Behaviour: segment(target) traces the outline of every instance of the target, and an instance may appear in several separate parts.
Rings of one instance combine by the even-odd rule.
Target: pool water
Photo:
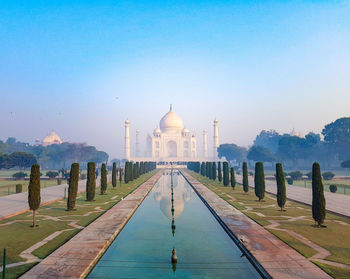
[[[166,170],[159,180],[89,275],[88,278],[236,278],[262,278],[258,273],[227,234],[182,175],[176,171]],[[171,264],[172,251],[175,247],[177,258],[177,264]]]

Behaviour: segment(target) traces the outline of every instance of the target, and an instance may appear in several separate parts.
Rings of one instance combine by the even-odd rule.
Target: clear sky
[[[219,121],[220,142],[249,146],[262,129],[275,129],[282,133],[295,129],[303,134],[309,131],[320,132],[324,125],[342,116],[350,116],[350,1],[129,1],[29,1],[1,0],[0,5],[0,140],[10,136],[33,143],[36,138],[42,138],[53,129],[66,141],[89,143],[109,153],[112,158],[123,156],[124,120],[130,118],[132,138],[136,129],[140,129],[142,137],[153,130],[172,103],[176,112],[182,117],[187,128],[195,132],[200,146],[202,129],[208,129],[209,149],[212,144],[212,123],[215,116]]]

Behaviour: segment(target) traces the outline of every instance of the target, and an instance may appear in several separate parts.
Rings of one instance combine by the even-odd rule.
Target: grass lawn
[[[24,171],[22,170],[4,170],[0,170],[0,177],[12,177],[13,174],[17,172],[25,172],[28,176],[29,178],[30,174],[30,168]],[[44,176],[48,171],[57,171],[57,170],[41,169],[41,174],[42,172]],[[87,170],[86,169],[82,169],[81,172],[82,174],[86,174],[87,172]],[[69,171],[70,169],[70,167],[66,169]]]
[[[309,206],[287,200],[285,212],[280,211],[277,205],[275,196],[266,193],[264,202],[258,202],[257,198],[251,188],[248,194],[244,193],[241,185],[239,183],[233,190],[232,187],[225,187],[217,181],[213,181],[194,172],[190,172],[192,176],[239,210],[261,225],[266,226],[271,224],[269,220],[277,221],[280,225],[276,228],[287,229],[293,231],[310,240],[319,246],[329,251],[332,254],[324,259],[327,260],[350,265],[350,219],[327,213],[325,222],[326,228],[315,228],[310,205]],[[273,229],[267,229],[272,233],[299,252],[308,258],[316,254],[316,251],[299,240],[286,232]],[[328,265],[324,270],[335,278],[350,278],[350,269],[340,269],[336,267]],[[291,220],[291,217],[300,217],[305,216],[296,220]],[[251,210],[246,209],[251,206]],[[260,213],[259,215],[254,212]]]
[[[337,193],[339,194],[343,194],[350,195],[350,180],[340,180],[334,179],[336,180],[323,180],[324,188],[325,191],[330,192],[329,187],[332,184],[337,185]],[[308,188],[312,188],[312,181],[310,180],[296,180],[293,182],[293,186],[298,186]]]
[[[0,180],[0,196],[5,196],[11,194],[15,194],[16,192],[16,184],[22,184],[22,192],[27,192],[28,190],[29,180]],[[57,179],[54,179],[50,180],[41,180],[41,188],[43,188],[57,185]],[[67,181],[63,180],[62,184],[66,182]]]
[[[3,247],[7,248],[7,264],[24,261],[20,254],[25,250],[56,232],[66,230],[35,250],[31,253],[41,259],[43,259],[81,230],[81,228],[77,228],[71,225],[85,227],[113,206],[124,197],[126,196],[140,185],[151,177],[156,172],[153,171],[127,184],[122,183],[120,187],[119,180],[116,188],[111,187],[109,183],[107,189],[107,194],[101,196],[99,189],[96,189],[95,201],[89,202],[85,201],[85,193],[79,194],[77,198],[76,211],[66,211],[66,200],[59,201],[40,208],[37,212],[37,222],[39,226],[35,228],[30,227],[32,217],[32,213],[28,212],[0,221],[0,256],[2,260]],[[8,278],[12,278],[19,267],[8,269]],[[30,266],[22,269],[24,273]]]

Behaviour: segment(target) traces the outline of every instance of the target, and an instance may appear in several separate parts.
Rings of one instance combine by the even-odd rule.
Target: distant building
[[[293,127],[293,129],[290,133],[290,137],[291,136],[301,137],[301,133],[297,132]]]
[[[61,139],[53,130],[50,134],[43,139],[42,144],[43,146],[47,146],[55,144],[62,144],[63,141]],[[37,144],[37,139],[36,142]]]

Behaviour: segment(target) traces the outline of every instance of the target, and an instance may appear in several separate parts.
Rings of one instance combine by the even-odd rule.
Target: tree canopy
[[[247,151],[246,148],[238,146],[239,145],[233,144],[221,144],[218,149],[218,154],[219,158],[225,157],[227,159],[225,160],[231,161],[236,160],[237,162],[241,162],[245,159]]]
[[[86,163],[92,161],[99,163],[106,162],[108,159],[108,154],[105,152],[97,150],[96,147],[83,144],[69,143],[55,144],[47,146],[46,147],[41,145],[37,146],[32,145],[18,141],[14,138],[10,138],[5,142],[0,141],[0,153],[4,153],[0,157],[0,168],[24,167],[29,167],[36,163],[40,164],[43,168],[59,168],[67,166],[74,162]],[[6,155],[10,157],[9,159]]]
[[[272,162],[276,161],[276,156],[268,149],[264,147],[260,146],[253,146],[249,149],[248,153],[247,158],[256,162],[258,161],[267,162]]]

